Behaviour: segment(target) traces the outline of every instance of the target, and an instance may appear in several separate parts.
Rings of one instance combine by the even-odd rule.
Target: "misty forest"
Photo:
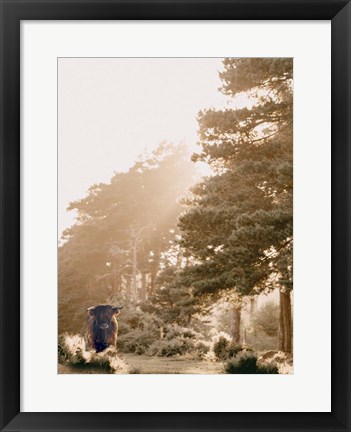
[[[224,58],[220,73],[221,87],[217,90],[230,98],[242,97],[248,102],[241,108],[229,105],[220,110],[204,106],[198,114],[198,152],[190,151],[186,145],[169,142],[155,143],[156,149],[144,152],[127,172],[115,172],[110,182],[91,185],[85,197],[70,203],[68,211],[76,211],[76,223],[64,231],[58,247],[58,349],[59,373],[112,373],[293,374],[293,325],[292,321],[293,279],[293,60],[285,58]],[[124,306],[116,318],[118,323],[117,344],[99,352],[89,349],[86,342],[88,308],[97,305]],[[207,175],[200,175],[196,168],[200,165],[205,168]]]

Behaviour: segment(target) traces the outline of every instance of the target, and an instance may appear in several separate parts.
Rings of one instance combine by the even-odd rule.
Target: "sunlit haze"
[[[58,191],[59,195],[58,294],[58,373],[171,374],[293,374],[293,59],[289,58],[63,58],[58,61]]]
[[[59,175],[58,220],[59,238],[63,230],[74,223],[75,213],[65,211],[70,202],[84,197],[92,183],[109,182],[114,172],[127,171],[145,149],[152,150],[165,140],[175,143],[186,143],[196,152],[197,132],[197,114],[201,109],[213,107],[225,107],[228,102],[226,97],[217,90],[222,85],[217,73],[222,69],[221,58],[61,58],[58,63],[58,169]]]

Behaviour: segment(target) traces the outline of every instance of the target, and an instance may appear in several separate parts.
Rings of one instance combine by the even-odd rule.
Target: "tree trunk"
[[[238,304],[234,306],[233,311],[233,317],[232,334],[233,340],[236,344],[240,344],[240,336],[241,316],[241,304]]]
[[[142,272],[141,285],[141,298],[142,300],[146,300],[147,289],[146,278],[146,272]]]
[[[292,353],[292,327],[291,304],[291,298],[290,291],[285,292],[281,288],[280,293],[280,305],[279,328],[279,350],[288,353]]]
[[[256,309],[256,296],[254,296],[250,298],[250,317],[251,319]]]
[[[292,324],[291,303],[291,298],[290,291],[284,294],[285,297],[284,312],[283,316],[284,316],[285,340],[285,352],[288,353],[292,353]]]
[[[138,240],[135,236],[132,248],[132,295],[136,300],[137,298],[137,246]]]
[[[284,305],[284,301],[282,293],[282,291],[280,291],[279,302],[279,333],[278,331],[279,339],[279,351],[284,351],[285,349],[285,336],[284,317]]]
[[[150,277],[150,281],[149,294],[152,295],[154,293],[156,284],[157,271],[154,267],[151,271]]]
[[[126,279],[126,297],[129,301],[132,297],[132,279],[130,275],[128,275]]]
[[[156,282],[157,276],[159,269],[160,257],[160,253],[158,249],[154,251],[153,261],[151,265],[150,282],[150,286],[149,293],[151,296],[154,292],[156,287]]]
[[[247,347],[246,334],[246,329],[245,327],[243,334],[242,348],[243,347]]]
[[[183,257],[183,250],[184,249],[180,248],[179,249],[177,256],[176,266],[177,270],[181,270],[181,268]]]
[[[114,294],[117,295],[119,294],[121,287],[121,273],[117,270],[114,275]]]

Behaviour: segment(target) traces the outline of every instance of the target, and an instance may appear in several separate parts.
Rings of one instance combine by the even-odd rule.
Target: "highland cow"
[[[98,353],[103,351],[110,346],[116,346],[118,326],[116,316],[119,315],[120,311],[123,307],[118,307],[107,305],[96,305],[98,306],[93,306],[87,309],[88,316],[87,321],[87,343],[89,348],[94,350]]]

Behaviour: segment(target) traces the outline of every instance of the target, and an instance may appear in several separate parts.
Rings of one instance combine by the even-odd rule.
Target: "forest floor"
[[[192,360],[176,357],[151,357],[143,355],[127,354],[123,354],[122,356],[131,368],[135,368],[139,373],[150,374],[218,374],[222,372],[223,367],[221,363],[207,362],[199,360]]]
[[[177,358],[165,357],[151,357],[143,355],[129,354],[124,353],[119,356],[127,362],[133,373],[146,374],[221,374],[223,367],[221,363],[207,362],[199,360],[192,360],[176,357]],[[84,368],[68,365],[58,364],[58,374],[102,374],[106,373],[104,370],[95,368]]]

